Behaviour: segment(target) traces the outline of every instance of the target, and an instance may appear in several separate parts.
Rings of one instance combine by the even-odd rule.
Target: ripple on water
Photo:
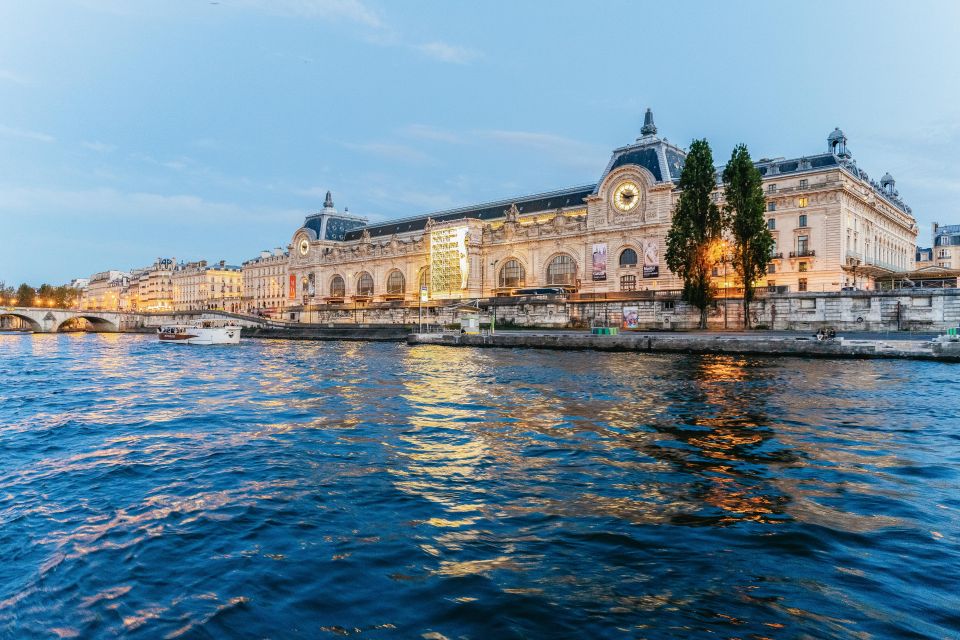
[[[736,357],[450,349],[389,344],[250,341],[231,349],[176,349],[144,336],[0,336],[0,623],[0,637],[37,638],[351,637],[496,638],[551,637],[950,637],[960,626],[954,575],[960,563],[956,410],[942,399],[960,390],[953,366],[935,363],[777,360]]]

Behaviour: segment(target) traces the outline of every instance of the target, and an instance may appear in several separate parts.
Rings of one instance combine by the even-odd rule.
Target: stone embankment
[[[472,335],[453,333],[410,334],[407,341],[411,344],[428,344],[450,346],[525,348],[568,350],[582,350],[692,353],[715,354],[787,356],[814,358],[900,358],[960,362],[960,342],[943,342],[912,340],[852,339],[841,338],[820,341],[813,338],[765,336],[761,334],[739,336],[702,334],[658,335],[631,333],[608,336],[585,334],[524,332],[520,333],[498,333],[491,335]]]
[[[247,328],[242,328],[242,336],[253,338],[297,340],[334,341],[386,341],[401,342],[407,340],[412,328],[399,325],[375,326],[357,326],[351,325],[329,326],[304,325],[279,328],[275,327]]]

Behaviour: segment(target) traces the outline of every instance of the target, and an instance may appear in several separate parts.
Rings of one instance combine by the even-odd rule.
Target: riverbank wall
[[[360,307],[338,304],[309,305],[283,314],[290,325],[305,321],[320,325],[351,325],[357,323],[417,325],[420,317],[426,325],[447,326],[460,323],[464,315],[480,313],[480,324],[489,324],[492,319],[501,328],[581,329],[596,326],[622,327],[628,319],[632,327],[641,330],[692,330],[698,327],[699,311],[679,298],[678,292],[647,291],[601,294],[594,298],[556,295],[487,298],[469,302],[473,307],[453,301],[432,301],[421,309],[396,303],[368,303]],[[901,289],[892,291],[817,292],[769,294],[762,291],[749,308],[752,325],[759,328],[814,332],[823,326],[845,332],[942,331],[960,325],[960,289]],[[708,308],[709,329],[742,328],[744,313],[741,298],[721,298]]]
[[[915,359],[960,362],[960,342],[939,342],[914,340],[838,339],[821,341],[811,338],[752,335],[739,336],[702,334],[663,334],[623,333],[616,335],[523,332],[473,335],[448,332],[444,333],[413,333],[407,339],[411,345],[439,345],[453,347],[490,347],[570,350],[627,351],[658,353],[686,353],[709,354],[785,356],[812,358],[880,358]]]

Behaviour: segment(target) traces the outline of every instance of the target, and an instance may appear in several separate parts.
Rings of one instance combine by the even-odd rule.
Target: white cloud
[[[0,81],[4,81],[22,85],[27,85],[31,83],[26,79],[11,71],[4,69],[0,69]]]
[[[315,19],[345,20],[374,28],[383,28],[383,22],[376,12],[357,0],[240,0],[238,4],[276,15],[284,15]]]
[[[172,219],[187,225],[214,221],[259,220],[271,219],[284,220],[291,216],[302,217],[302,211],[252,206],[210,201],[195,195],[186,194],[168,195],[145,192],[125,192],[110,188],[70,190],[0,186],[0,211],[14,212],[22,216],[48,218],[52,212],[69,211],[72,218],[82,217],[87,220],[105,219],[112,221],[126,220],[130,221],[155,222]]]
[[[29,130],[21,129],[0,125],[0,136],[4,136],[32,140],[47,143],[52,143],[56,141],[54,137],[48,134]]]
[[[582,142],[551,133],[503,130],[485,130],[476,133],[480,136],[508,146],[533,150],[549,158],[570,166],[587,167],[594,169],[598,166],[602,166],[605,158],[609,155],[609,150],[597,145]]]
[[[344,143],[345,147],[352,150],[367,153],[389,159],[423,164],[432,162],[432,158],[426,154],[414,148],[403,145],[390,143],[372,142],[374,143]]]
[[[117,147],[116,146],[98,141],[85,141],[81,144],[86,148],[99,153],[109,153],[115,151]]]
[[[401,129],[400,133],[405,136],[433,141],[451,143],[461,143],[465,140],[459,134],[446,130],[428,125],[418,124],[411,124]]]
[[[438,61],[460,64],[465,64],[479,57],[480,53],[475,50],[438,41],[435,41],[415,46],[415,48],[423,54]]]

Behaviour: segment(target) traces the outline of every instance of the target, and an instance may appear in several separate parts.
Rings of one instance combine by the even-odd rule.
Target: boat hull
[[[213,327],[163,328],[158,332],[159,342],[167,344],[206,345],[229,344],[239,344],[241,335],[240,326],[227,326],[225,327]]]

